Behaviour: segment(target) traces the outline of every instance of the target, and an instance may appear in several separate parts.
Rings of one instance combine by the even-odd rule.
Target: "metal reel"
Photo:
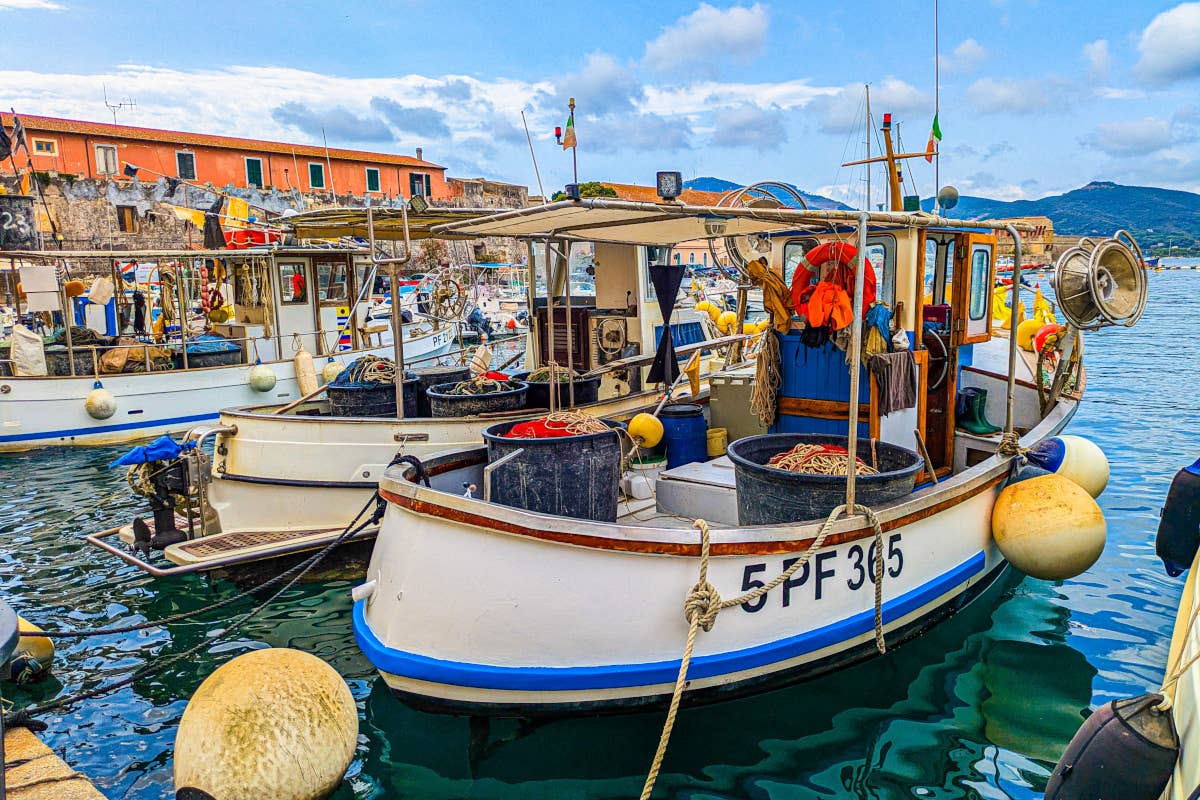
[[[595,331],[597,346],[601,354],[607,358],[618,357],[627,344],[627,330],[625,320],[621,318],[607,317],[600,322]]]
[[[718,203],[718,207],[767,208],[778,208],[789,207],[806,209],[807,205],[801,195],[792,187],[779,181],[763,181],[728,192]],[[771,248],[771,237],[763,235],[736,235],[709,240],[709,248],[715,264],[728,263],[745,277],[748,262],[770,254]],[[779,196],[791,200],[786,204]],[[719,252],[717,247],[718,240],[722,246]]]

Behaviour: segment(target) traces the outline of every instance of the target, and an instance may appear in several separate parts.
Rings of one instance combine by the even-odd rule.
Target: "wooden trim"
[[[879,397],[878,384],[876,378],[868,370],[869,382],[869,405],[868,434],[869,438],[876,440],[881,438],[880,430],[881,426],[880,417],[878,412],[879,406]]]
[[[700,557],[699,543],[670,542],[620,539],[599,536],[535,529],[487,516],[450,508],[437,503],[400,495],[381,488],[379,493],[385,500],[414,513],[433,517],[451,522],[534,539],[602,550],[662,555]],[[801,539],[760,542],[712,542],[710,549],[713,556],[735,556],[766,555],[802,552],[812,545],[814,537]],[[881,529],[886,532],[927,518],[996,487],[1006,479],[1006,471],[997,475],[972,488],[902,516],[881,523]],[[874,537],[874,530],[869,526],[830,534],[825,540],[825,547]]]
[[[1007,381],[1006,376],[984,370],[980,368],[969,365],[964,365],[959,370],[968,371],[977,374],[988,376],[1000,381]],[[1019,386],[1036,391],[1037,387],[1034,383],[1022,379],[1018,379],[1014,382]]]
[[[778,397],[778,404],[779,413],[784,415],[836,420],[841,419],[849,420],[849,402],[804,398]],[[872,406],[864,406],[860,404],[859,410],[861,415],[864,410],[869,414]]]

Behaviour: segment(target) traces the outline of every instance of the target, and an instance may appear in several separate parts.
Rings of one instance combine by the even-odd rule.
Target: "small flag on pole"
[[[24,148],[27,154],[29,152],[26,138],[25,129],[23,124],[13,110],[12,114],[13,120],[13,128],[11,137],[12,145],[12,149],[14,152],[19,148]]]
[[[576,147],[577,143],[572,109],[567,122],[565,130],[562,136],[562,147],[564,150]]]
[[[13,152],[13,145],[7,131],[1,123],[0,126],[0,159],[8,158]]]
[[[136,178],[139,170],[138,167],[128,162],[124,162],[123,175],[130,178]]]
[[[927,146],[925,160],[931,164],[936,153],[937,144],[941,142],[942,136],[937,113],[935,113]]]

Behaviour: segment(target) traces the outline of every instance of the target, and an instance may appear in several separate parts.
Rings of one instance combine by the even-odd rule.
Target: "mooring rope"
[[[752,602],[784,583],[803,567],[822,546],[836,522],[848,507],[843,504],[832,510],[812,542],[802,555],[772,581],[731,599],[722,599],[717,589],[708,582],[707,575],[710,557],[710,531],[707,522],[702,519],[695,520],[693,525],[701,534],[700,563],[698,580],[689,591],[684,603],[684,614],[690,624],[677,677],[658,745],[640,796],[640,800],[649,800],[657,780],[676,719],[684,690],[698,630],[711,631],[719,614],[723,609]],[[880,655],[886,652],[882,622],[882,588],[883,570],[881,525],[871,508],[855,504],[853,513],[862,513],[872,525],[876,543],[875,576],[875,642]]]
[[[778,340],[773,331],[769,330],[760,337],[761,341],[755,356],[755,378],[751,396],[750,408],[763,426],[769,426],[774,422],[777,411],[776,399],[782,382],[780,365],[781,357]]]

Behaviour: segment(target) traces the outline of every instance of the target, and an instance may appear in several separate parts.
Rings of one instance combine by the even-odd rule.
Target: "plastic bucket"
[[[517,421],[508,421],[488,427],[483,433],[490,464],[518,450],[524,451],[491,473],[491,498],[493,502],[534,512],[573,518],[609,522],[616,521],[622,452],[618,434],[614,431],[574,436],[539,439],[510,439],[504,437]]]
[[[432,416],[429,400],[426,393],[428,389],[435,385],[447,383],[458,383],[470,377],[470,371],[468,367],[463,365],[447,365],[424,367],[410,370],[410,374],[414,375],[418,379],[417,402],[417,416],[424,417]]]
[[[447,394],[457,383],[446,383],[434,385],[425,391],[429,400],[432,418],[462,417],[490,413],[519,410],[525,407],[527,385],[519,382],[519,388],[492,393],[469,395]]]
[[[707,454],[709,458],[716,458],[725,454],[728,446],[728,429],[721,427],[711,428],[707,431]]]
[[[396,407],[395,386],[393,383],[364,386],[338,386],[331,384],[325,388],[330,404],[330,415],[337,417],[370,417],[395,418]],[[418,397],[418,381],[414,377],[403,381],[404,395],[403,409],[405,418],[417,417]]]
[[[667,468],[670,469],[690,463],[708,460],[706,426],[702,407],[697,404],[676,404],[664,406],[658,415],[664,429],[663,438],[667,460]]]
[[[735,468],[739,525],[777,524],[820,519],[845,502],[846,477],[804,474],[764,466],[771,457],[802,443],[847,446],[848,437],[820,434],[768,434],[740,439],[729,445],[728,454]],[[870,465],[874,458],[880,473],[875,475],[858,475],[856,479],[856,503],[868,506],[877,506],[910,494],[913,490],[916,475],[924,464],[918,453],[893,444],[875,441],[873,457],[871,441],[859,439],[856,454]]]
[[[526,383],[529,388],[526,404],[528,408],[550,408],[550,381],[531,381],[527,380],[528,372],[514,373],[512,378]],[[586,378],[573,379],[575,406],[597,402],[602,378],[597,376]],[[558,381],[557,408],[567,408],[570,404],[570,394],[568,381]]]

